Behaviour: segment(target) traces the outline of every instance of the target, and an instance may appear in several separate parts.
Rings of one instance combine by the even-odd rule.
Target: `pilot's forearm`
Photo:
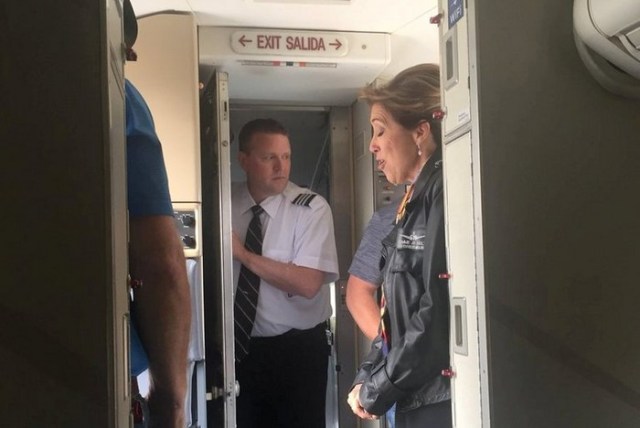
[[[248,251],[244,251],[238,260],[263,280],[285,292],[309,298],[313,298],[319,291],[323,284],[324,272],[316,269],[300,266],[290,263],[286,263],[273,260],[264,256],[257,255]]]

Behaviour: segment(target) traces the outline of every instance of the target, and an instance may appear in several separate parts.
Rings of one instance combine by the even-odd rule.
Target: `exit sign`
[[[348,52],[348,39],[344,34],[334,33],[300,32],[292,32],[267,30],[257,31],[250,30],[246,31],[237,31],[232,34],[231,41],[231,47],[236,53],[245,54],[293,56],[338,57],[345,56]]]

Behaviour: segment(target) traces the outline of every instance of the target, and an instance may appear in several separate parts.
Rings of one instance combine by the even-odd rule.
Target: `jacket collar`
[[[417,195],[421,194],[430,178],[435,172],[442,169],[442,150],[439,146],[423,167],[416,181],[414,190],[413,195],[417,196]],[[409,203],[413,202],[413,198]]]

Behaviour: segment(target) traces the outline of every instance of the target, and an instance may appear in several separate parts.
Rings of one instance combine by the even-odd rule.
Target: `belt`
[[[310,329],[304,330],[295,329],[291,329],[288,331],[277,337],[282,337],[284,338],[300,336],[301,335],[318,331],[325,331],[328,327],[328,321],[323,321],[314,327]]]

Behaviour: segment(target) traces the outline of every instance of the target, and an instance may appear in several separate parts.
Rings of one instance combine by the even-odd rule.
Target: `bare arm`
[[[130,219],[130,256],[132,277],[143,281],[143,286],[135,291],[135,296],[137,311],[137,321],[141,338],[149,357],[151,384],[149,399],[152,427],[165,427],[176,428],[184,426],[184,402],[187,387],[186,368],[191,316],[189,290],[184,254],[172,218],[168,216],[149,216]]]
[[[244,245],[235,233],[232,233],[233,245],[233,255],[235,259],[252,271],[262,279],[272,285],[287,293],[298,295],[311,299],[318,293],[322,286],[324,281],[324,272],[316,269],[294,265],[295,264],[279,262],[263,256],[258,255],[247,250]]]
[[[377,335],[380,322],[380,308],[377,302],[376,296],[377,286],[354,275],[350,275],[347,283],[346,294],[346,300],[347,306],[358,326],[367,337],[372,341]]]

